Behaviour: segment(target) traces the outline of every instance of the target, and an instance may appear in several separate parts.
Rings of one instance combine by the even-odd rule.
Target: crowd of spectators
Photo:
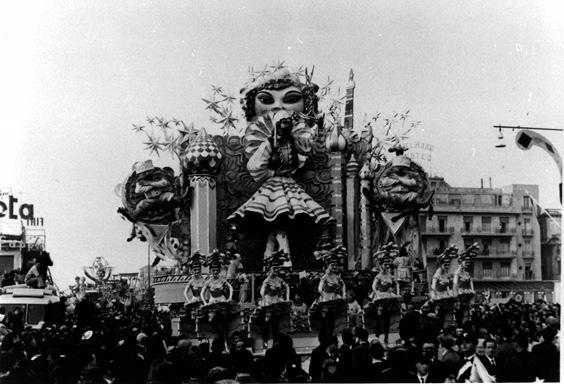
[[[21,314],[13,313],[2,317],[0,328],[0,383],[90,383],[94,384],[125,383],[233,383],[278,382],[411,382],[423,383],[456,382],[529,382],[539,378],[547,382],[559,382],[559,306],[539,301],[533,304],[510,302],[493,306],[473,306],[471,319],[461,328],[451,327],[443,328],[434,313],[408,306],[400,322],[400,338],[394,346],[383,345],[378,338],[369,336],[374,333],[361,327],[343,330],[339,335],[319,334],[319,345],[308,355],[299,356],[294,347],[292,338],[285,334],[276,334],[272,347],[262,356],[254,356],[242,334],[236,332],[230,340],[192,341],[183,336],[172,336],[170,312],[126,306],[118,301],[108,302],[82,300],[75,304],[71,312],[64,302],[59,305],[60,316],[53,316],[40,327],[28,327],[21,320]]]

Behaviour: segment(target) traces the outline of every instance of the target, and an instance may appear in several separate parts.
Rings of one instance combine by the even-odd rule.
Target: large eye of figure
[[[257,100],[261,102],[262,104],[269,105],[274,103],[274,99],[272,95],[268,92],[262,91],[256,96]]]
[[[303,95],[299,92],[295,91],[291,91],[286,94],[285,94],[283,98],[283,102],[289,104],[294,104],[299,102],[302,101],[303,97]]]

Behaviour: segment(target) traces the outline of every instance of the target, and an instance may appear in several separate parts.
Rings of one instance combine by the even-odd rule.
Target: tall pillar
[[[360,224],[359,206],[360,204],[360,194],[359,171],[360,167],[353,154],[347,164],[346,171],[347,175],[346,180],[346,187],[347,191],[346,202],[346,231],[348,259],[348,269],[352,270],[357,267],[359,238]]]
[[[361,267],[363,271],[369,268],[371,264],[372,227],[370,206],[367,198],[361,191],[360,195],[360,239],[359,254],[361,258]],[[370,182],[371,184],[370,173],[368,170],[368,163],[365,163],[360,172],[360,191],[365,189],[370,190]]]
[[[192,140],[186,149],[181,162],[182,168],[191,189],[190,198],[190,247],[191,253],[198,251],[205,255],[211,253],[217,246],[216,232],[217,228],[216,222],[217,218],[216,177],[223,157],[217,146],[203,128],[198,135]]]
[[[190,222],[191,244],[191,253],[198,251],[205,255],[209,254],[213,249],[217,248],[216,229],[217,231],[216,219],[217,215],[216,186],[216,180],[214,176],[208,175],[192,175],[189,179],[190,186],[192,192]]]
[[[331,152],[331,178],[332,182],[331,215],[336,221],[336,226],[334,242],[336,246],[345,246],[344,238],[345,236],[345,224],[344,199],[345,187],[343,184],[343,179],[342,156],[341,152]]]

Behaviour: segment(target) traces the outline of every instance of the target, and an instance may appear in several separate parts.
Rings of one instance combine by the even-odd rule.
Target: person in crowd
[[[532,353],[538,366],[538,377],[546,382],[558,382],[560,374],[560,353],[554,343],[554,339],[556,335],[557,331],[555,328],[548,326],[542,330],[542,341],[532,348]]]
[[[409,365],[406,358],[406,351],[398,348],[390,351],[387,358],[387,363],[388,367],[383,370],[381,374],[381,383],[406,383],[410,381]]]
[[[325,383],[334,383],[338,381],[338,364],[336,360],[330,359],[326,359],[322,364],[322,371],[321,375],[320,382]]]
[[[235,381],[240,384],[258,383],[251,375],[253,363],[254,358],[251,352],[245,349],[236,351],[233,355],[233,364],[234,370],[236,374]]]
[[[287,370],[289,366],[293,365],[301,369],[301,361],[294,348],[292,338],[286,334],[280,333],[275,336],[273,346],[265,354],[267,365],[271,373],[275,377],[279,377]]]
[[[434,379],[430,376],[429,372],[431,361],[424,356],[420,356],[415,363],[415,373],[409,375],[409,381],[407,382],[414,383],[420,383],[422,384],[439,382],[437,381],[431,381]]]
[[[512,356],[507,365],[507,373],[506,380],[510,382],[534,382],[539,375],[538,367],[532,353],[527,350],[529,345],[528,336],[523,332],[517,335],[515,339],[516,353]]]
[[[356,335],[358,339],[358,343],[353,349],[352,353],[352,357],[353,377],[359,382],[370,382],[369,374],[371,365],[371,358],[369,350],[369,344],[368,340],[369,334],[367,330],[363,328],[357,328]]]
[[[212,341],[211,348],[211,353],[207,356],[206,360],[208,364],[208,369],[211,369],[215,367],[222,367],[226,369],[232,369],[232,365],[231,356],[225,352],[225,344],[223,338],[217,337]]]
[[[332,344],[334,344],[334,337],[330,334],[325,331],[321,331],[318,336],[319,346],[312,350],[310,361],[309,372],[312,381],[316,382],[321,378],[322,366],[323,361],[331,358],[331,352]]]
[[[354,336],[352,330],[349,328],[345,328],[342,332],[341,336],[342,340],[342,344],[338,349],[338,367],[337,365],[339,380],[343,382],[348,382],[352,371],[352,350],[354,346]]]
[[[473,363],[470,380],[472,382],[480,382],[487,383],[496,382],[497,370],[495,358],[496,346],[497,346],[495,340],[491,339],[487,339],[483,341],[484,349],[484,354],[476,354]]]
[[[440,360],[439,361],[438,354],[437,342],[435,338],[435,340],[427,340],[422,343],[421,348],[420,355],[426,359],[430,362],[429,367],[429,373],[432,379],[432,382],[437,382],[441,383],[445,381],[449,374],[446,364]]]
[[[438,340],[440,344],[439,355],[439,360],[446,365],[445,366],[447,376],[454,378],[460,365],[460,357],[458,353],[453,350],[455,340],[452,335],[443,334],[439,336]]]
[[[461,364],[459,368],[455,378],[457,382],[465,382],[469,381],[475,355],[475,346],[473,340],[468,336],[460,341],[460,348]]]
[[[383,370],[387,368],[387,365],[384,359],[384,355],[385,351],[383,345],[378,341],[380,340],[375,339],[370,342],[369,351],[372,361],[369,371],[368,379],[372,382],[382,382],[381,377]]]

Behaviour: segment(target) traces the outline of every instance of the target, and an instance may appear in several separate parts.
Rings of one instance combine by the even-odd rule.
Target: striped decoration
[[[279,215],[286,214],[290,219],[294,219],[297,215],[302,214],[308,215],[316,224],[324,224],[332,220],[328,213],[317,203],[290,177],[276,176],[267,180],[248,201],[227,218],[230,220],[234,220],[238,218],[244,218],[246,214],[251,212],[260,214],[266,221],[271,222],[277,219]]]

